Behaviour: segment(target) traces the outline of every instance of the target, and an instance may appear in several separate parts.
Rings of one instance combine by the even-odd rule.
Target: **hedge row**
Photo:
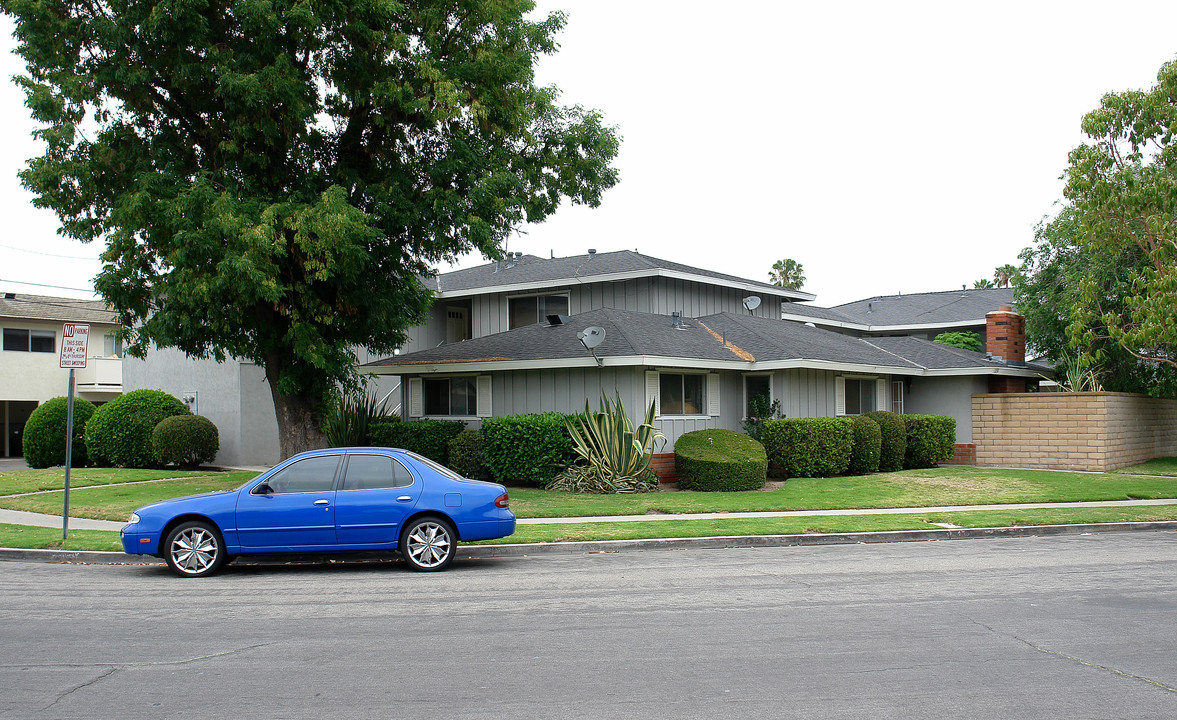
[[[819,418],[771,420],[765,423],[763,440],[770,466],[783,477],[826,477],[847,474],[864,474],[869,472],[932,467],[953,457],[955,441],[955,419],[947,416],[929,415],[899,415],[882,410],[853,418]]]
[[[138,468],[152,468],[167,465],[194,467],[214,460],[219,443],[216,426],[206,419],[192,414],[180,400],[162,391],[143,389],[126,393],[98,407],[80,398],[75,398],[71,465],[79,467],[87,465]],[[35,409],[26,423],[23,441],[24,455],[30,467],[42,468],[64,464],[68,398],[60,397],[49,400]],[[184,418],[176,422],[164,424],[169,418]]]
[[[372,446],[396,447],[414,452],[444,465],[449,465],[449,446],[451,441],[465,429],[465,423],[461,421],[428,420],[410,422],[386,422],[370,424],[368,431]]]

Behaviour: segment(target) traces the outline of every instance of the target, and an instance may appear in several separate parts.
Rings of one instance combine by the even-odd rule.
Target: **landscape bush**
[[[880,426],[881,436],[881,451],[878,471],[885,472],[902,471],[906,452],[907,434],[906,423],[901,415],[887,411],[872,411],[863,415],[873,420]]]
[[[544,488],[551,490],[601,494],[647,492],[658,488],[657,475],[651,469],[651,458],[655,441],[665,442],[664,435],[653,425],[656,409],[655,403],[651,401],[641,422],[635,427],[627,412],[619,395],[611,400],[603,392],[598,409],[593,411],[586,398],[585,411],[567,418],[566,425],[578,462],[561,471]]]
[[[904,462],[904,469],[911,469],[935,467],[937,463],[951,460],[954,454],[956,419],[948,416],[908,414],[902,416],[906,424],[906,452]]]
[[[42,404],[33,410],[25,424],[22,441],[24,459],[30,467],[41,469],[65,464],[66,450],[66,430],[69,400],[65,397],[56,397]],[[85,425],[95,411],[95,406],[87,400],[75,397],[74,404],[73,431],[71,467],[85,467],[89,461],[84,433]]]
[[[157,466],[152,446],[152,433],[158,423],[167,417],[189,414],[189,410],[180,400],[161,390],[140,389],[124,394],[97,408],[85,427],[86,445],[93,465],[134,468],[151,468]]]
[[[847,472],[852,475],[864,475],[878,471],[881,454],[881,441],[882,436],[879,424],[874,420],[862,415],[853,417],[853,444],[850,462]]]
[[[475,429],[464,429],[451,440],[448,447],[448,467],[468,478],[477,479],[484,479],[489,477],[489,469],[486,462],[485,452],[482,447],[480,431]]]
[[[435,420],[419,420],[407,422],[396,421],[371,423],[368,427],[368,434],[373,446],[400,448],[414,452],[444,465],[449,465],[449,445],[454,438],[465,429],[465,423],[461,421]]]
[[[502,483],[521,483],[542,486],[554,479],[559,472],[576,461],[577,457],[566,424],[567,414],[551,413],[505,416],[483,420],[480,432],[488,466],[495,481]]]
[[[679,489],[711,492],[752,490],[764,488],[768,463],[765,447],[754,439],[736,431],[720,429],[711,429],[688,432],[679,437],[675,445],[675,464]]]
[[[152,431],[152,447],[156,462],[162,466],[173,465],[188,469],[195,469],[214,460],[219,449],[219,433],[216,425],[206,418],[199,415],[187,414],[168,417],[160,421]]]
[[[844,474],[849,466],[853,445],[853,424],[850,418],[797,418],[770,420],[765,423],[763,442],[771,465],[785,477],[828,477]]]

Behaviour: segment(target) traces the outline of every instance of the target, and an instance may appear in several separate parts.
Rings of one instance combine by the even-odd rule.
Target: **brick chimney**
[[[1013,312],[1010,306],[1002,306],[996,311],[986,314],[986,351],[995,360],[1001,361],[1010,366],[1025,366],[1025,345],[1024,318]],[[1026,380],[1022,378],[995,376],[990,378],[989,393],[1013,393],[1026,391]]]

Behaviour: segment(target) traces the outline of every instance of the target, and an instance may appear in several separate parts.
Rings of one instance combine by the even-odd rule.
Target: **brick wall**
[[[671,453],[656,453],[652,455],[651,462],[651,466],[657,475],[660,482],[676,482],[678,478],[675,463],[675,456],[672,451]]]
[[[941,465],[976,465],[976,445],[973,443],[957,443],[954,447],[954,456],[950,461],[938,463]]]
[[[1031,468],[1106,471],[1160,457],[1177,456],[1177,400],[1163,400],[1125,393],[1059,393],[990,394],[972,396],[973,435],[977,466],[1007,466]]]

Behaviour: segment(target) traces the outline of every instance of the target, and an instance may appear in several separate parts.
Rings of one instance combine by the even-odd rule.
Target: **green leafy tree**
[[[984,346],[978,334],[974,332],[969,332],[948,332],[939,334],[934,338],[934,342],[958,348],[980,352],[984,350]]]
[[[384,354],[403,344],[407,329],[424,321],[432,297],[419,281],[435,264],[473,250],[496,258],[505,239],[525,222],[543,221],[566,199],[593,206],[619,178],[612,164],[621,140],[596,112],[558,104],[558,89],[534,84],[536,58],[555,52],[563,13],[531,20],[532,0],[355,0],[344,3],[242,0],[165,4],[116,0],[76,3],[0,0],[13,20],[28,74],[17,78],[47,150],[20,174],[38,206],[55,210],[68,237],[107,244],[96,286],[130,334],[128,351],[142,357],[151,345],[176,347],[193,357],[244,358],[263,366],[274,398],[283,455],[322,444],[318,412],[330,390],[354,383],[357,346]]]
[[[973,285],[973,289],[983,289],[996,287],[993,281],[988,279],[982,278],[983,279],[976,280]]]
[[[1145,260],[1136,266],[1137,274],[1120,286],[1122,293],[1109,293],[1094,272],[1082,278],[1069,332],[1091,360],[1104,365],[1108,353],[1101,340],[1110,339],[1139,360],[1177,368],[1177,63],[1169,62],[1159,70],[1157,83],[1151,90],[1105,94],[1100,107],[1084,117],[1082,128],[1092,141],[1072,150],[1063,194],[1072,203],[1079,228],[1078,240],[1083,253],[1099,256],[1136,252]]]
[[[788,289],[799,290],[804,284],[806,280],[802,264],[788,258],[783,260],[779,260],[774,263],[769,274],[770,282],[778,286]]]
[[[1082,227],[1075,209],[1066,206],[1056,217],[1042,220],[1035,229],[1035,244],[1020,252],[1021,265],[1013,281],[1015,304],[1026,319],[1026,345],[1032,353],[1042,356],[1065,376],[1083,356],[1104,358],[1098,364],[1100,381],[1105,390],[1125,392],[1142,392],[1160,396],[1172,396],[1177,389],[1177,373],[1171,368],[1139,360],[1113,340],[1099,318],[1089,317],[1082,322],[1093,322],[1084,345],[1078,351],[1068,330],[1081,316],[1081,285],[1091,279],[1103,289],[1103,306],[1118,313],[1122,312],[1134,278],[1138,276],[1147,260],[1136,246],[1123,246],[1118,248],[1085,246],[1081,243]]]
[[[1007,263],[1007,264],[995,268],[993,279],[994,286],[1000,288],[1010,287],[1012,281],[1018,270],[1016,266]]]

